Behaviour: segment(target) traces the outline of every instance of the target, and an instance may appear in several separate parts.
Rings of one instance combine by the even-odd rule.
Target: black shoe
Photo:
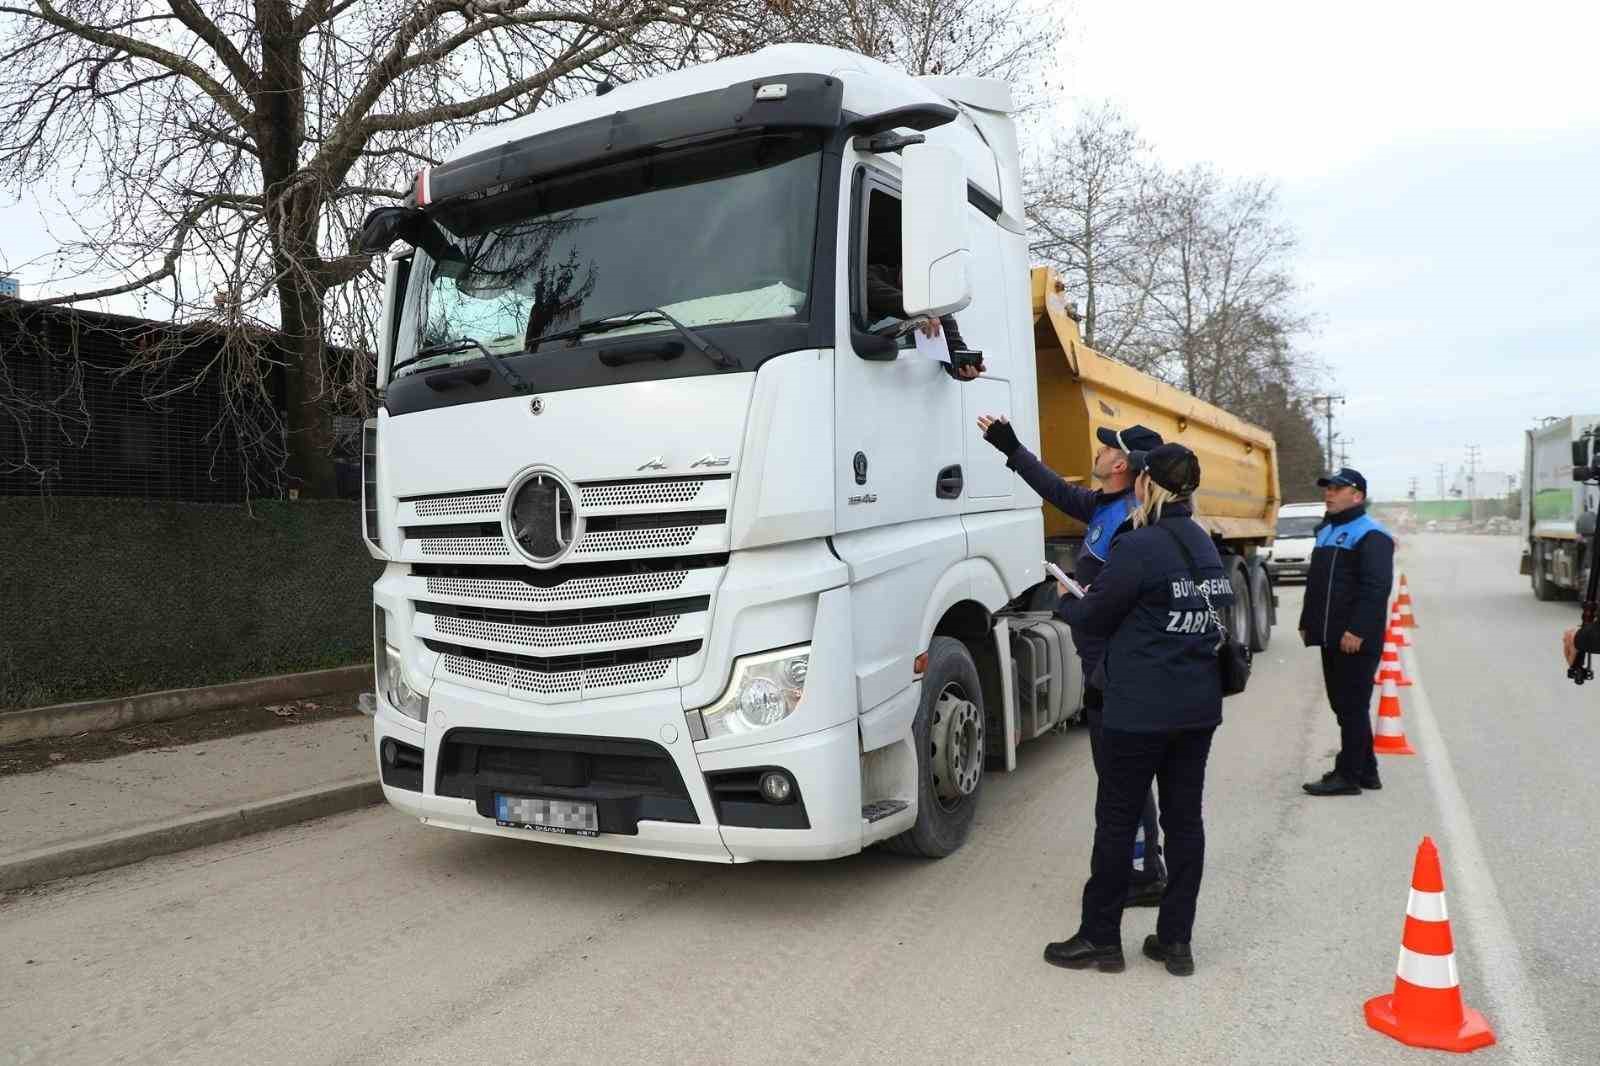
[[[1166,887],[1166,882],[1163,878],[1155,880],[1130,884],[1125,904],[1126,907],[1159,907]]]
[[[1044,959],[1053,965],[1071,969],[1084,969],[1092,966],[1103,972],[1122,972],[1125,968],[1125,958],[1120,944],[1106,947],[1097,946],[1081,935],[1076,935],[1066,941],[1047,944],[1044,953]]]
[[[1331,771],[1317,781],[1303,784],[1303,789],[1306,793],[1316,796],[1359,795],[1361,791],[1360,785],[1337,773]]]
[[[1143,944],[1143,954],[1152,960],[1164,963],[1168,972],[1176,976],[1190,976],[1196,971],[1190,943],[1180,943],[1162,944],[1155,934],[1147,936]]]
[[[1381,790],[1383,786],[1380,777],[1376,772],[1362,777],[1359,782],[1360,788],[1364,790]]]

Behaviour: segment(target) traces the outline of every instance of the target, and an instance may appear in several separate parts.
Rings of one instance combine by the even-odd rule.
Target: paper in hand
[[[1047,572],[1057,581],[1066,587],[1067,591],[1076,598],[1081,599],[1085,597],[1087,590],[1053,563],[1046,561],[1044,565]]]
[[[918,328],[914,332],[915,345],[918,356],[940,363],[949,363],[951,359],[947,341],[942,329],[936,336],[928,337],[922,329]]]

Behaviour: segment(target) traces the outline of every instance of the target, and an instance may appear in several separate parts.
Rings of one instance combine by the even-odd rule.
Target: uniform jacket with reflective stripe
[[[1362,652],[1380,651],[1388,620],[1388,596],[1392,585],[1394,544],[1392,536],[1361,507],[1326,517],[1317,530],[1300,621],[1307,645],[1336,647],[1347,630],[1363,640]]]
[[[1093,585],[1110,555],[1113,542],[1130,529],[1129,517],[1135,504],[1131,488],[1113,495],[1073,485],[1051,470],[1027,448],[1019,447],[1008,460],[1008,464],[1044,500],[1087,525],[1086,535],[1073,567],[1073,577],[1083,585]],[[1103,653],[1105,640],[1073,624],[1071,628],[1075,648],[1083,664],[1086,678],[1093,675]]]

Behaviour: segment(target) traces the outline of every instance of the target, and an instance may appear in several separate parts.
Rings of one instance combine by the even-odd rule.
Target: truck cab
[[[922,853],[951,851],[969,826],[1001,696],[994,616],[1043,576],[1040,505],[975,431],[979,413],[1010,415],[1025,439],[1036,436],[1028,270],[1010,95],[1003,83],[914,77],[861,57],[820,47],[779,46],[555,107],[479,134],[419,177],[411,204],[373,213],[368,235],[404,242],[388,259],[380,412],[368,429],[363,535],[386,569],[373,588],[378,694],[374,744],[388,800],[429,824],[593,847],[717,861],[832,857],[921,829]],[[868,269],[901,285],[900,317],[954,315],[988,372],[966,383],[888,334],[868,300]]]

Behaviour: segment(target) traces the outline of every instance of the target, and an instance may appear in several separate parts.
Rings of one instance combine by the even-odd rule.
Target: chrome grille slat
[[[426,538],[415,541],[421,554],[426,555],[467,556],[487,556],[501,558],[512,558],[512,552],[503,538],[487,537],[466,537],[462,538]]]
[[[707,484],[707,479],[657,479],[636,482],[587,484],[579,485],[582,506],[588,508],[615,508],[684,503],[697,499]]]
[[[623,621],[568,626],[540,627],[446,617],[434,617],[433,628],[440,634],[544,649],[585,645],[613,644],[667,636],[677,627],[683,615],[666,615]]]
[[[702,527],[696,525],[634,530],[617,530],[586,532],[573,551],[572,555],[587,555],[603,553],[654,550],[683,547],[695,539]]]
[[[572,579],[547,588],[530,585],[522,581],[428,576],[425,580],[429,594],[499,600],[535,604],[543,604],[631,596],[641,596],[674,591],[683,586],[691,571],[671,571]]]
[[[410,501],[419,517],[425,517],[496,514],[500,512],[504,499],[504,490],[454,496],[443,496]]]

